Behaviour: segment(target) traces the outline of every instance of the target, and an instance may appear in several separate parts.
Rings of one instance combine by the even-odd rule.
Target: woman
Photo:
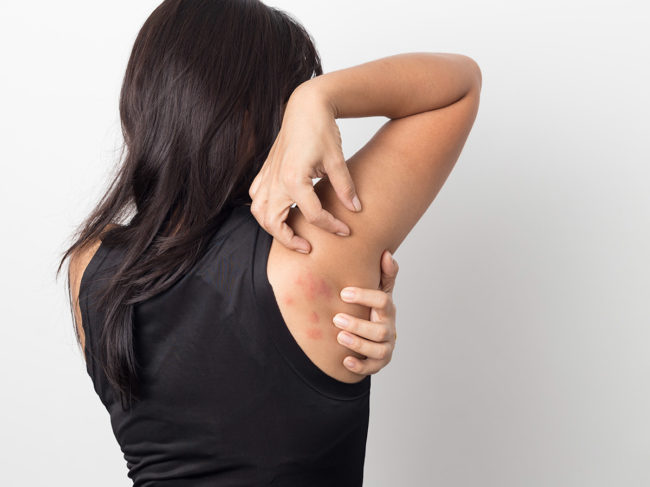
[[[434,199],[457,159],[476,116],[482,76],[475,62],[462,55],[419,53],[397,55],[324,75],[311,38],[294,19],[255,0],[166,0],[148,18],[136,39],[124,79],[120,107],[127,156],[108,192],[81,228],[78,237],[61,261],[70,256],[70,290],[80,339],[95,390],[109,411],[113,430],[125,456],[134,485],[209,486],[357,486],[362,484],[369,407],[370,374],[389,361],[394,341],[394,309],[389,295],[397,269],[390,257]],[[346,163],[342,155],[336,117],[387,116],[391,119]],[[342,359],[353,356],[351,369]],[[314,190],[310,178],[321,177]]]

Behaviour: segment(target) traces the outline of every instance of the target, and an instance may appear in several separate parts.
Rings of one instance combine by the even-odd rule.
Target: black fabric
[[[124,411],[93,356],[102,321],[102,311],[94,306],[96,293],[120,259],[120,250],[101,244],[84,273],[79,293],[87,350],[87,369],[97,393],[109,412],[111,424],[135,486],[232,487],[236,486],[329,487],[361,486],[367,437],[371,375],[354,384],[343,383],[322,372],[304,353],[285,325],[266,273],[268,255],[273,238],[255,220],[248,205],[237,206],[211,239],[210,247],[195,267],[171,288],[135,307],[135,337],[142,398],[131,410]]]

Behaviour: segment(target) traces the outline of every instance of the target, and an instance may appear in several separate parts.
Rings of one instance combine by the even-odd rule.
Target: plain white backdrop
[[[482,104],[463,154],[439,196],[396,254],[401,269],[395,294],[399,340],[391,365],[373,378],[365,477],[367,486],[523,487],[650,486],[650,64],[649,16],[640,1],[480,1],[269,1],[296,16],[315,38],[326,72],[404,51],[459,52],[475,58],[483,71]],[[74,337],[62,279],[54,281],[55,267],[72,231],[96,202],[117,159],[119,143],[118,93],[131,46],[142,23],[159,1],[42,1],[0,3],[0,131],[2,250],[0,353],[0,484],[10,486],[127,486],[126,466],[110,428],[109,417],[92,388]],[[385,119],[340,120],[346,157],[367,141]]]

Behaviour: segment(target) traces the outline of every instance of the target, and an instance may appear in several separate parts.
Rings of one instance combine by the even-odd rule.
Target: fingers
[[[337,340],[340,344],[365,356],[365,359],[349,356],[344,359],[343,364],[349,370],[358,374],[373,374],[379,372],[390,362],[395,345],[396,332],[391,322],[372,322],[339,312],[334,318],[334,324],[343,330],[337,336]],[[341,316],[347,320],[347,325],[342,325]],[[345,337],[350,337],[347,342]]]
[[[389,250],[385,250],[380,261],[381,263],[381,274],[380,289],[388,293],[392,293],[399,267]]]
[[[390,359],[394,345],[391,341],[377,342],[365,339],[351,333],[346,330],[338,333],[337,340],[340,344],[367,357],[388,362]]]
[[[337,313],[333,318],[333,323],[339,328],[362,338],[376,342],[382,342],[393,341],[395,330],[387,323],[379,321],[369,321],[344,313]]]
[[[265,230],[289,249],[307,253],[311,252],[311,246],[307,240],[296,235],[291,228],[285,222],[291,207],[294,201],[307,221],[327,231],[342,236],[350,236],[350,228],[343,222],[324,209],[314,189],[312,179],[307,173],[298,179],[286,176],[279,179],[278,170],[271,169],[271,163],[278,146],[278,139],[276,139],[265,162],[249,187],[249,194],[251,198],[251,212],[259,223]],[[340,195],[344,193],[349,194],[350,205],[355,197],[354,187],[344,159],[339,162],[330,166],[330,170],[335,179],[335,187]]]
[[[347,369],[358,374],[365,375],[374,374],[380,371],[386,364],[386,360],[371,359],[373,358],[360,359],[352,356],[348,356],[344,359],[343,363]]]
[[[388,250],[382,254],[381,265],[382,275],[381,290],[368,289],[355,287],[347,287],[341,290],[341,299],[347,302],[361,304],[372,308],[371,316],[375,314],[378,320],[369,321],[344,313],[339,313],[333,317],[334,324],[343,330],[337,334],[337,341],[342,345],[367,357],[363,360],[349,355],[343,362],[346,368],[358,374],[372,374],[378,372],[390,362],[396,339],[395,318],[396,309],[391,295],[398,269],[397,264]]]
[[[289,225],[282,221],[276,234],[274,234],[274,238],[276,238],[287,247],[302,253],[308,254],[311,250],[311,246],[307,240],[296,235],[295,234]]]
[[[342,156],[329,164],[325,164],[327,176],[340,201],[351,211],[361,211],[361,204],[356,192],[355,186],[344,158]]]
[[[347,236],[351,233],[348,226],[340,220],[335,218],[332,214],[323,208],[311,182],[305,183],[297,193],[296,203],[306,220],[310,223],[330,232],[343,236]]]
[[[306,254],[311,251],[311,244],[305,239],[296,235],[292,229],[285,221],[291,205],[291,202],[284,203],[284,209],[281,202],[275,202],[261,210],[259,204],[259,198],[252,201],[250,210],[257,220],[260,225],[270,234],[288,248]],[[279,205],[280,210],[277,214],[273,209],[273,205]]]
[[[340,295],[342,300],[349,303],[354,303],[364,305],[368,307],[373,308],[380,314],[389,314],[392,312],[394,305],[391,295],[383,290],[377,290],[354,287],[347,287],[342,289]]]

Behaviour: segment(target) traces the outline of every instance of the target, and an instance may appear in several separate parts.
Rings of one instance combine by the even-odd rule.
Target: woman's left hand
[[[343,364],[350,370],[356,373],[365,375],[376,373],[388,364],[391,360],[396,340],[396,309],[392,297],[392,293],[399,268],[397,263],[392,257],[390,252],[385,250],[380,260],[381,268],[380,289],[369,289],[354,287],[344,288],[354,290],[354,298],[341,298],[346,302],[364,305],[371,308],[370,322],[345,313],[339,313],[335,316],[345,317],[349,324],[344,326],[333,321],[335,325],[343,330],[339,334],[349,333],[354,341],[349,345],[341,344],[367,357],[363,360],[349,355],[344,359]]]

